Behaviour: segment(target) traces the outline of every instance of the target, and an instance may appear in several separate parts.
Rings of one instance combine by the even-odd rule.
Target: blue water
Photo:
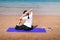
[[[0,2],[60,2],[60,0],[0,0]]]
[[[12,14],[17,14],[17,12],[16,11],[21,11],[28,8],[34,8],[34,10],[38,10],[38,11],[34,13],[37,14],[37,13],[40,14],[45,14],[49,15],[47,14],[56,15],[54,14],[59,15],[60,15],[60,0],[0,0],[0,10],[2,10],[2,12],[0,12],[0,14],[5,14],[3,13],[7,14],[11,14],[14,13]],[[9,12],[3,12],[3,10],[9,11],[7,10],[15,10],[14,12],[11,11],[11,13]],[[19,12],[18,14],[20,14]],[[20,8],[20,9],[19,10],[19,8]]]
[[[0,0],[0,7],[3,6],[10,6],[8,7],[13,6],[15,7],[16,5],[17,7],[24,6],[32,6],[36,5],[34,6],[43,5],[60,5],[60,0]]]
[[[55,4],[56,3],[59,2],[60,3],[60,0],[0,0],[0,7],[1,5],[5,5],[5,4],[21,4],[21,3],[27,3],[27,4],[30,3],[30,4],[37,4],[37,3],[40,3],[41,4],[41,3],[43,4],[46,3],[47,4],[46,2],[52,3],[51,2]],[[54,3],[54,2],[56,2]]]

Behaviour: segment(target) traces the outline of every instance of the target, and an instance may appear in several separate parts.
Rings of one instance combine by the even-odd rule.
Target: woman
[[[26,10],[24,11],[22,16],[20,18],[18,25],[16,25],[15,29],[18,30],[24,30],[28,31],[31,30],[36,27],[37,25],[34,27],[32,25],[32,15],[33,17],[32,9],[28,10],[29,11]],[[22,24],[22,25],[21,26],[21,24]]]

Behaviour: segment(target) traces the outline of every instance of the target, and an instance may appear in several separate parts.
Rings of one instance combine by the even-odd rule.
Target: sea
[[[30,9],[30,8],[34,9],[35,16],[36,15],[60,15],[60,0],[0,0],[0,14],[11,15],[19,15],[21,12],[21,15],[23,11],[26,10]],[[12,10],[12,11],[11,12],[11,10]]]

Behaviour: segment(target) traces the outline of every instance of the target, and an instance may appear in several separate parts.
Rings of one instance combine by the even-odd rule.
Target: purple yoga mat
[[[45,28],[34,28],[34,29],[29,31],[21,30],[17,30],[14,28],[9,28],[8,27],[7,32],[46,32]]]

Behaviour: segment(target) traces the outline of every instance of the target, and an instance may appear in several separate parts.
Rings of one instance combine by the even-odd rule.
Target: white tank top
[[[29,14],[29,18],[28,20],[28,16],[23,17],[22,19],[25,20],[24,26],[25,24],[26,26],[31,28],[32,22],[32,17],[33,13],[31,11]]]

